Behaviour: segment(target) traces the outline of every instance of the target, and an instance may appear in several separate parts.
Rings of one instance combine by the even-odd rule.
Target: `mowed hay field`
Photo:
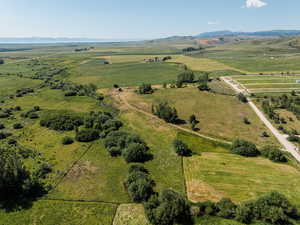
[[[265,131],[269,133],[268,129],[267,129],[247,104],[241,103],[236,97],[210,93],[208,92],[201,92],[196,88],[183,88],[179,89],[159,89],[151,95],[138,95],[132,92],[128,94],[127,98],[130,103],[151,113],[151,105],[166,101],[177,109],[180,119],[187,121],[192,114],[195,114],[200,122],[197,127],[200,129],[200,133],[230,140],[241,138],[254,142],[259,145],[272,144],[277,144],[277,142],[273,136],[266,138],[259,137]],[[243,120],[246,117],[252,124],[246,125]],[[184,124],[185,127],[189,128],[189,124]]]
[[[114,64],[105,65],[101,64],[100,59],[95,59],[93,60],[75,67],[71,71],[72,74],[69,80],[79,84],[87,84],[92,83],[96,85],[100,88],[109,88],[116,84],[123,86],[134,86],[139,85],[143,83],[160,84],[174,80],[175,80],[178,74],[183,71],[182,66],[171,63],[164,63],[160,62],[154,63],[134,62],[112,63]]]
[[[206,152],[201,154],[201,156],[195,156],[184,159],[184,165],[189,199],[195,201],[212,200],[217,201],[224,197],[229,197],[238,202],[249,200],[268,192],[276,190],[284,194],[294,203],[300,202],[300,192],[298,188],[300,184],[299,178],[300,174],[299,169],[287,164],[274,163],[267,159],[258,157],[256,158],[248,158],[228,153],[220,153]]]
[[[211,58],[213,59],[228,66],[233,67],[237,69],[252,72],[279,72],[296,71],[300,71],[300,57],[298,56],[275,57],[264,57],[260,56],[256,57],[238,56],[240,57],[215,57]]]
[[[35,202],[29,209],[23,209],[22,211],[8,212],[0,211],[0,223],[4,225],[35,225],[33,224],[42,225],[87,225],[85,224],[94,225],[107,225],[112,223],[117,206],[113,204],[99,203],[87,203],[54,201],[45,201],[44,200]]]
[[[287,76],[281,75],[259,75],[255,76],[252,75],[248,76],[232,76],[232,80],[233,79],[241,84],[242,84],[251,92],[259,93],[262,92],[289,92],[293,90],[297,90],[300,89],[300,83],[296,83],[300,80],[300,75],[291,75]]]
[[[168,61],[171,62],[173,62],[185,64],[189,69],[196,71],[207,71],[226,70],[236,70],[235,68],[224,64],[214,60],[206,58],[199,58],[181,55],[174,55],[176,56],[172,56],[172,59]]]

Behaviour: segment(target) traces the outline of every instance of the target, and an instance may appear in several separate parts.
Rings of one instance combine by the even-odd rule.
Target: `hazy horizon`
[[[191,0],[188,2],[166,0],[163,2],[156,0],[150,1],[143,1],[133,0],[129,2],[118,0],[105,1],[89,0],[83,2],[79,0],[66,0],[62,1],[56,0],[47,0],[43,1],[33,0],[29,2],[24,0],[10,0],[12,1],[2,2],[0,19],[5,22],[0,24],[1,32],[0,37],[18,37],[22,38],[31,37],[53,37],[132,40],[138,40],[162,38],[170,36],[184,36],[195,35],[201,33],[222,30],[245,31],[277,30],[282,29],[293,30],[300,29],[300,17],[297,10],[300,6],[300,2],[295,0],[278,1],[270,0],[214,0],[202,2]],[[284,12],[289,12],[287,16]]]

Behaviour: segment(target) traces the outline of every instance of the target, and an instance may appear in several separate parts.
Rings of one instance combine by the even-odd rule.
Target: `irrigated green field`
[[[68,80],[81,84],[87,84],[91,83],[95,84],[100,88],[109,88],[116,84],[123,86],[134,86],[139,85],[143,83],[160,84],[166,82],[170,82],[176,79],[177,75],[183,70],[181,66],[176,64],[168,63],[154,63],[132,62],[118,63],[107,65],[101,64],[100,60],[95,59],[76,67],[71,71],[72,75]]]

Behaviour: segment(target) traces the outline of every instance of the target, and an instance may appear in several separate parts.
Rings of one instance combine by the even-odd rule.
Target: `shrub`
[[[97,130],[93,129],[83,129],[76,133],[76,135],[75,139],[79,142],[90,142],[98,139],[99,137],[99,132]]]
[[[144,162],[148,160],[149,156],[147,153],[147,147],[145,144],[135,143],[131,143],[127,148],[122,151],[122,156],[124,157],[125,161],[129,163],[132,162]]]
[[[5,132],[0,132],[0,141],[1,139],[5,139],[13,134]]]
[[[74,143],[74,139],[71,137],[66,136],[66,138],[65,136],[62,140],[62,144],[65,145],[69,145],[73,143]]]
[[[139,94],[152,94],[154,91],[152,88],[151,84],[144,84],[140,85],[137,91]]]
[[[136,167],[131,167],[129,170],[129,174],[127,178],[124,183],[124,184],[128,191],[131,198],[134,202],[140,202],[147,201],[152,194],[154,193],[153,188],[154,184],[153,180],[150,179],[147,172],[145,172],[146,170],[144,167],[140,166],[134,166]]]
[[[77,92],[75,91],[69,91],[64,94],[66,97],[74,96],[77,96]]]
[[[218,207],[218,213],[216,214],[220,217],[226,218],[229,219],[236,217],[235,216],[237,206],[230,200],[232,199],[227,198],[223,198],[223,199],[219,201],[216,205],[217,209]]]
[[[190,210],[190,206],[187,200],[183,196],[176,192],[172,190],[164,190],[158,195],[153,195],[144,205],[146,215],[151,224],[158,225],[168,225],[177,223],[181,224],[183,222],[187,222],[191,220]]]
[[[169,123],[177,123],[178,121],[178,117],[177,110],[173,107],[169,106],[167,102],[163,103],[161,103],[153,108],[153,114],[164,120]]]
[[[191,71],[185,71],[183,72],[177,76],[177,81],[179,81],[183,83],[193,83],[195,79],[195,76],[193,72]]]
[[[3,129],[5,129],[5,125],[2,123],[0,123],[0,130]]]
[[[192,152],[185,143],[184,143],[180,140],[177,139],[173,141],[173,147],[175,151],[178,154],[176,155],[183,156],[191,156]]]
[[[243,93],[239,93],[237,96],[238,100],[244,103],[247,103],[248,102],[247,98]]]
[[[53,130],[64,131],[69,131],[74,129],[74,128],[83,124],[83,120],[81,117],[71,113],[60,112],[62,113],[57,113],[45,115],[44,116],[41,120],[40,123],[41,126],[46,127]]]
[[[276,147],[274,146],[265,146],[262,150],[261,149],[262,155],[275,162],[286,162],[288,161],[286,157],[283,152]]]
[[[197,88],[200,90],[198,91],[210,91],[210,89],[207,83],[200,83]]]
[[[236,219],[241,222],[246,223],[250,223],[254,220],[259,220],[267,223],[276,224],[290,224],[289,218],[296,218],[298,213],[296,207],[291,204],[286,198],[286,197],[281,194],[277,192],[272,192],[270,193],[258,198],[257,200],[243,204],[237,208],[236,215]]]
[[[107,149],[107,150],[110,155],[110,156],[115,157],[116,157],[120,155],[121,155],[122,151],[121,152],[120,148],[116,147],[111,147]]]
[[[11,115],[8,113],[4,112],[0,112],[0,118],[7,118]]]
[[[243,120],[244,123],[248,125],[252,123],[247,119],[249,118],[244,117]]]
[[[287,139],[292,142],[300,142],[300,138],[298,136],[294,135],[290,135]]]
[[[207,201],[203,202],[199,202],[195,204],[199,207],[200,215],[216,216],[215,215],[217,214],[218,210],[215,203],[211,201]]]
[[[23,125],[19,123],[17,123],[13,125],[13,128],[16,129],[22,129],[23,127]]]
[[[40,116],[36,113],[30,113],[28,117],[31,119],[38,119],[39,117]]]
[[[259,155],[260,153],[257,149],[257,147],[252,143],[244,140],[240,140],[238,139],[234,141],[232,145],[231,150],[234,154],[236,154],[248,157],[254,157]]]
[[[12,138],[8,140],[8,144],[11,145],[16,145],[17,144],[17,140],[13,138]]]

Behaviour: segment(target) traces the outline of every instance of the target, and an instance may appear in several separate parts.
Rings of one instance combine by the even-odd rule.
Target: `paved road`
[[[113,96],[118,97],[119,100],[128,108],[143,114],[154,119],[159,120],[164,123],[170,126],[171,127],[181,130],[185,132],[190,133],[197,136],[214,141],[227,144],[232,144],[231,142],[220,139],[215,138],[207,136],[191,130],[174,124],[168,123],[160,119],[156,116],[150,113],[136,107],[130,104],[127,100],[125,96],[127,94],[123,93],[127,91],[125,90],[122,92],[117,92],[113,93]]]
[[[295,159],[299,162],[300,162],[300,154],[299,154],[297,146],[287,140],[287,137],[279,132],[271,123],[265,116],[257,107],[248,96],[248,103],[250,106],[258,116],[263,123],[264,123],[277,139],[281,144],[284,148],[285,150],[292,154]],[[229,85],[238,93],[246,93],[247,95],[247,90],[238,88],[240,86],[234,83],[233,83],[231,79],[227,77],[222,77],[221,79]]]

